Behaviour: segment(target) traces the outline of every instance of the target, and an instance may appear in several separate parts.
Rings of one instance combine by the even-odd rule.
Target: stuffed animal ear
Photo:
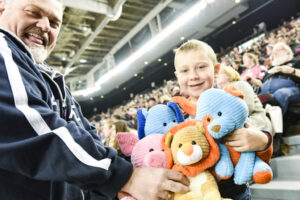
[[[178,123],[180,123],[184,121],[183,115],[179,107],[176,103],[172,102],[168,102],[167,106],[171,108],[175,113]]]
[[[173,139],[173,136],[175,136],[171,133],[169,131],[166,135],[165,140],[165,146],[166,146],[170,148],[171,147],[171,143]]]
[[[145,137],[145,126],[146,120],[148,113],[146,109],[144,108],[140,108],[139,110],[138,108],[137,114],[137,118],[138,134],[138,138],[141,139]]]
[[[200,131],[202,133],[206,132],[205,131],[203,125],[204,124],[200,121],[198,122],[196,122],[196,126]]]
[[[227,86],[223,89],[227,92],[228,92],[233,95],[237,97],[241,97],[239,98],[244,99],[244,94],[239,90],[233,86]]]
[[[139,141],[137,135],[136,135],[133,133],[123,132],[121,132],[117,134],[117,140],[119,144],[120,148],[121,151],[127,156],[131,156],[132,151],[137,142]]]
[[[174,96],[176,97],[172,97],[171,101],[177,103],[185,115],[186,113],[192,116],[195,116],[196,114],[196,105],[192,104],[189,100],[184,97]]]

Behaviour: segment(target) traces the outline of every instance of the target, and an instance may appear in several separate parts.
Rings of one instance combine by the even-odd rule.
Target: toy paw
[[[219,178],[222,180],[226,180],[231,178],[234,172],[234,169],[232,161],[231,161],[229,152],[226,146],[220,143],[218,143],[219,148],[221,153],[221,156],[218,162],[215,166],[215,172],[218,178]]]
[[[272,172],[270,171],[259,171],[255,173],[253,177],[254,182],[260,184],[265,184],[271,181],[272,179]]]
[[[181,197],[177,199],[179,200],[201,200],[201,197],[195,193],[193,192],[189,192],[181,196],[179,196]]]
[[[222,176],[221,174],[217,174],[218,178],[220,178],[220,180],[227,180],[231,178],[232,176],[233,175],[227,176]]]

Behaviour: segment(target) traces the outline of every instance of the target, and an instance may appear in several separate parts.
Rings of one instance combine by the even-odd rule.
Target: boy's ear
[[[220,63],[217,63],[214,67],[214,72],[215,74],[219,73],[220,67]]]
[[[176,68],[174,73],[176,78],[177,78],[177,73]],[[2,0],[0,0],[0,1],[1,1]]]

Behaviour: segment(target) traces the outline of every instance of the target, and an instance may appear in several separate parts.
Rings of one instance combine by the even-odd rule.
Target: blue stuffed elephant
[[[219,160],[215,167],[215,171],[219,179],[228,179],[233,175],[233,177],[235,184],[244,184],[252,180],[253,180],[257,183],[266,183],[272,180],[272,171],[269,165],[257,156],[256,156],[255,152],[242,152],[236,166],[233,165],[228,148],[222,143],[222,138],[237,129],[245,127],[243,126],[248,116],[248,108],[246,104],[243,100],[243,94],[231,85],[223,90],[219,89],[210,89],[201,94],[200,98],[198,99],[197,106],[196,119],[203,121],[204,126],[209,133],[217,140],[221,155]]]
[[[138,133],[139,139],[141,139],[146,136],[152,134],[165,134],[170,128],[179,123],[184,121],[184,119],[181,111],[179,107],[176,103],[172,102],[168,102],[167,106],[163,104],[158,104],[149,109],[149,111],[148,112],[145,108],[141,108],[137,111]]]

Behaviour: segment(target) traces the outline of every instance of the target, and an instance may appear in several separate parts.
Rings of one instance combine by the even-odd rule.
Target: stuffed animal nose
[[[188,156],[190,156],[193,152],[193,145],[191,144],[184,144],[182,148],[183,153]]]
[[[217,133],[220,131],[221,127],[220,125],[215,125],[210,129],[214,132]]]

